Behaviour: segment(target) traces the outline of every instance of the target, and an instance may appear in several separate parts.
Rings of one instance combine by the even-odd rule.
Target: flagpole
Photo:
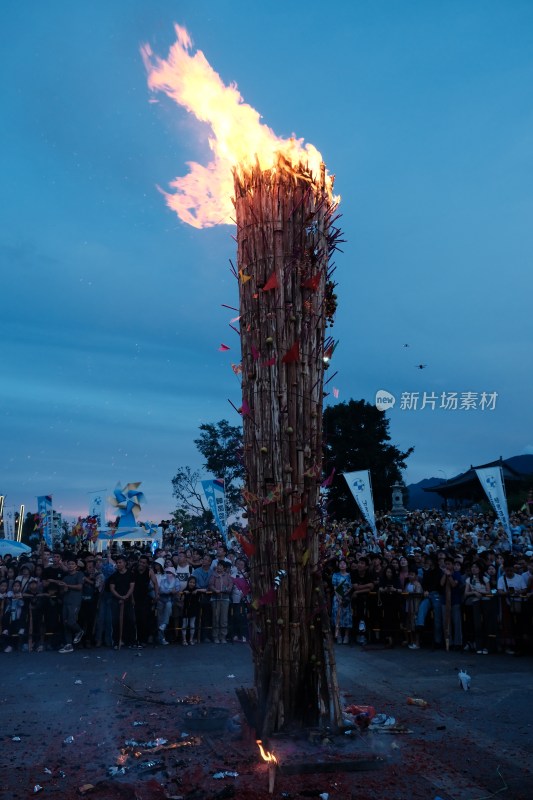
[[[16,534],[16,541],[21,542],[22,538],[22,534],[23,522],[24,518],[25,506],[21,504],[19,513],[19,517],[17,529]]]

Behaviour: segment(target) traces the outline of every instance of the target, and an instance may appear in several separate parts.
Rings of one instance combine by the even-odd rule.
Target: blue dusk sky
[[[3,0],[1,7],[3,97],[0,136],[2,225],[0,229],[1,293],[0,492],[9,504],[36,510],[36,495],[52,494],[55,508],[69,518],[87,513],[88,492],[140,480],[147,499],[140,518],[158,520],[174,510],[171,481],[179,465],[201,466],[193,441],[202,422],[241,421],[228,401],[240,404],[240,386],[229,365],[239,361],[239,336],[228,326],[239,290],[228,266],[236,251],[231,225],[198,230],[179,221],[158,190],[188,171],[187,161],[208,162],[207,129],[162,94],[152,95],[139,49],[145,43],[164,58],[175,39],[174,22],[183,25],[225,83],[236,82],[243,97],[279,136],[296,135],[317,146],[335,176],[346,243],[336,259],[339,307],[333,334],[339,341],[331,366],[339,402],[362,398],[373,403],[378,389],[393,393],[397,404],[388,412],[392,441],[402,448],[416,447],[404,477],[407,483],[431,476],[444,477],[495,458],[533,452],[531,310],[533,295],[533,5],[530,1],[366,2],[359,0],[251,3],[240,0],[97,0],[85,3],[62,0]],[[477,408],[438,408],[443,393],[474,393]],[[418,408],[402,408],[401,393],[420,393]],[[494,409],[478,407],[482,393],[497,393]],[[437,397],[436,407],[420,408],[424,391]]]

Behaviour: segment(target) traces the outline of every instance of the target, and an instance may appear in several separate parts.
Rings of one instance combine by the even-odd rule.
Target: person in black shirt
[[[416,621],[416,627],[419,631],[423,629],[429,609],[432,608],[433,612],[433,632],[434,644],[438,647],[442,646],[443,638],[443,587],[441,582],[444,574],[442,569],[438,565],[436,556],[432,554],[426,556],[424,566],[421,582],[424,594],[424,598],[421,602],[418,611]]]
[[[62,631],[62,593],[60,589],[64,577],[66,573],[66,566],[62,563],[60,551],[55,551],[52,555],[52,564],[47,566],[43,570],[43,588],[46,595],[44,605],[45,627],[46,633],[51,634],[51,641],[49,646],[54,649],[59,645]]]
[[[154,636],[155,621],[154,608],[158,601],[159,589],[156,577],[149,564],[149,557],[141,555],[137,564],[133,571],[133,578],[135,586],[133,593],[138,642],[140,646],[146,645],[150,636]]]
[[[356,641],[360,644],[365,644],[367,640],[366,636],[367,632],[367,623],[369,620],[368,600],[375,587],[372,575],[369,568],[369,561],[367,557],[361,556],[358,560],[355,568],[350,570],[351,581],[352,585],[351,594],[353,624],[356,628],[357,633],[357,637]]]
[[[136,634],[133,601],[133,594],[135,586],[133,575],[126,568],[126,558],[120,554],[116,560],[116,571],[108,578],[108,584],[112,599],[113,634],[114,644],[114,649],[118,649],[124,644],[132,647],[136,647]]]

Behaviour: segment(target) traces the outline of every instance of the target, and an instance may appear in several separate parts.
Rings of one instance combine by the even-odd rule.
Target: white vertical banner
[[[97,524],[98,529],[106,529],[106,506],[107,490],[99,490],[97,491],[89,492],[89,502],[88,517],[96,517],[98,521]]]
[[[4,506],[3,514],[4,536],[5,539],[16,540],[15,531],[15,506]]]
[[[503,477],[503,472],[501,466],[477,468],[474,469],[488,498],[501,524],[508,536],[511,548],[512,549],[513,543]]]
[[[375,520],[375,515],[372,491],[370,471],[368,470],[343,473],[350,490],[366,521],[371,528],[375,537],[377,537],[377,532]]]

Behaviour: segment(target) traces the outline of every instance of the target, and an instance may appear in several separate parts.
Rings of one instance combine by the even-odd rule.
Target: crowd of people
[[[476,513],[415,512],[400,519],[384,515],[377,516],[377,537],[363,521],[326,523],[320,534],[322,575],[336,644],[343,645],[378,643],[385,646],[403,645],[413,650],[428,646],[471,650],[479,654],[531,652],[533,597],[533,524],[528,512],[512,516],[512,542],[488,514]],[[162,547],[152,552],[132,548],[119,552],[115,545],[104,553],[93,552],[90,547],[74,548],[71,542],[53,550],[41,544],[30,556],[0,558],[0,648],[3,652],[56,650],[65,655],[78,647],[141,648],[145,646],[243,643],[250,638],[252,588],[248,562],[235,538],[226,546],[215,533],[207,531],[185,535],[179,528],[168,526]]]
[[[513,653],[532,652],[533,605],[533,524],[528,512],[524,511],[511,516],[511,537],[488,514],[472,513],[455,515],[436,512],[417,512],[409,515],[402,521],[383,514],[377,520],[378,537],[367,528],[342,523],[333,525],[326,533],[323,574],[330,591],[332,628],[338,644],[360,643],[401,644],[413,650],[426,646],[451,650],[469,650],[481,655],[499,652]]]
[[[219,542],[213,552],[177,545],[175,550],[160,548],[154,554],[133,549],[123,552],[92,553],[85,550],[78,552],[41,547],[38,553],[17,559],[6,555],[0,559],[0,585],[1,649],[8,654],[16,648],[25,651],[58,650],[61,654],[72,653],[76,647],[142,648],[150,644],[167,645],[172,641],[187,647],[200,641],[224,644],[228,642],[246,642],[248,632],[247,607],[251,592],[247,564],[242,557]]]

